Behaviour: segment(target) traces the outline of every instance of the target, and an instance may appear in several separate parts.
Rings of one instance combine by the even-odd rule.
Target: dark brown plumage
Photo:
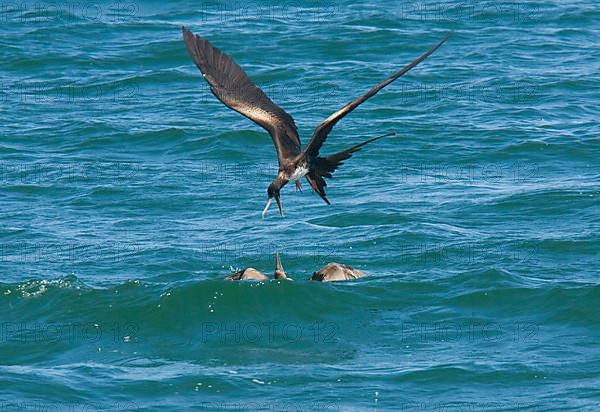
[[[271,136],[276,147],[280,163],[297,156],[300,152],[300,142],[295,123],[290,115],[270,100],[262,90],[256,86],[235,61],[202,38],[183,28],[183,33],[186,46],[192,58],[210,86],[212,92],[222,103],[253,121],[268,131]]]
[[[352,101],[331,115],[317,127],[305,149],[301,152],[301,145],[296,126],[292,117],[268,98],[264,92],[253,83],[237,63],[206,40],[183,27],[183,35],[188,51],[210,86],[212,92],[222,103],[253,121],[268,131],[277,150],[279,165],[278,175],[268,188],[268,201],[263,213],[263,218],[274,197],[283,217],[283,210],[280,199],[280,189],[290,181],[296,181],[296,187],[300,189],[300,178],[305,177],[315,192],[328,204],[330,203],[325,192],[326,183],[325,178],[331,178],[336,169],[364,145],[380,138],[392,135],[391,133],[371,139],[338,153],[324,157],[319,155],[322,146],[334,126],[354,109],[421,62],[436,50],[448,39],[449,35],[421,56],[358,98]]]

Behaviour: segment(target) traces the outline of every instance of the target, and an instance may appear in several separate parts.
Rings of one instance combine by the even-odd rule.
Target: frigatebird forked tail
[[[328,185],[324,178],[332,178],[333,173],[349,158],[367,144],[382,138],[387,137],[394,136],[396,132],[389,132],[389,133],[369,139],[361,143],[327,157],[316,157],[311,163],[313,167],[306,176],[309,183],[316,193],[329,205],[331,204],[327,198],[324,188]]]

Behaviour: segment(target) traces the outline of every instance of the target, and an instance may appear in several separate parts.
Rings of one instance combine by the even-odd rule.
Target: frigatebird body
[[[337,168],[363,146],[373,141],[393,134],[376,137],[329,156],[320,156],[320,149],[334,126],[354,109],[425,59],[436,50],[448,39],[448,35],[436,45],[409,64],[358,98],[345,105],[322,122],[315,130],[308,144],[302,151],[296,124],[291,116],[276,104],[258,87],[250,79],[237,63],[206,40],[183,27],[182,30],[185,43],[192,58],[208,83],[212,92],[222,103],[253,121],[268,131],[271,136],[277,152],[279,166],[277,176],[267,189],[268,200],[262,214],[263,219],[274,197],[283,217],[283,209],[280,198],[280,189],[291,181],[296,182],[296,187],[300,189],[300,178],[305,177],[315,192],[328,204],[330,203],[325,192],[326,183],[325,178],[330,178]]]

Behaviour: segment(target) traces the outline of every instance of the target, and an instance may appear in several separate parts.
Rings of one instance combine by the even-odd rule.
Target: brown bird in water
[[[269,277],[266,275],[253,268],[246,268],[242,270],[225,277],[225,280],[269,280]],[[287,277],[281,263],[280,256],[278,251],[276,251],[275,256],[275,262],[274,279],[282,279],[293,280]]]
[[[252,267],[246,268],[242,270],[225,277],[225,280],[236,280],[234,281],[243,280],[267,280],[270,278]]]
[[[295,182],[297,190],[301,190],[300,178],[305,177],[315,192],[328,204],[330,203],[325,192],[326,183],[324,178],[330,178],[337,168],[363,146],[380,138],[393,135],[392,133],[376,137],[329,156],[319,156],[320,149],[334,126],[354,109],[425,59],[436,50],[448,39],[449,35],[444,38],[436,45],[409,64],[358,98],[350,102],[323,121],[315,130],[308,144],[302,151],[296,124],[291,116],[277,105],[258,87],[251,80],[235,61],[201,37],[182,27],[184,41],[192,58],[208,83],[212,92],[222,103],[253,121],[268,131],[271,136],[277,152],[279,165],[278,174],[267,190],[268,200],[262,213],[263,219],[274,197],[282,217],[283,209],[280,197],[280,189],[290,181]]]
[[[366,276],[362,271],[355,269],[350,266],[343,264],[336,263],[332,262],[321,268],[318,272],[314,272],[310,279],[315,281],[326,282],[353,280]]]

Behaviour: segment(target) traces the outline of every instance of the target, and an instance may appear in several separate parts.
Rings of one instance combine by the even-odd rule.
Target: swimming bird
[[[246,268],[242,270],[225,277],[225,280],[236,280],[234,281],[243,280],[267,280],[270,278],[252,267]]]
[[[262,214],[263,219],[274,197],[282,217],[284,214],[279,191],[290,181],[295,182],[297,190],[301,190],[300,178],[305,177],[312,188],[322,199],[325,203],[330,204],[325,191],[327,184],[324,178],[330,178],[339,166],[365,145],[378,139],[392,135],[392,133],[372,138],[335,154],[324,157],[320,155],[320,150],[332,129],[339,121],[372,96],[417,65],[436,50],[448,39],[449,35],[419,57],[361,96],[347,104],[324,120],[315,130],[308,144],[301,151],[301,144],[296,125],[291,115],[275,104],[260,88],[256,86],[236,62],[203,38],[182,27],[183,36],[188,52],[208,83],[212,92],[222,103],[253,121],[265,129],[271,136],[277,152],[279,165],[277,176],[267,189],[268,200]]]
[[[250,267],[237,272],[225,277],[225,280],[269,280],[269,277],[255,269]],[[287,277],[283,268],[278,251],[276,251],[275,256],[275,262],[274,279],[282,279],[293,280]]]
[[[326,282],[338,281],[353,280],[360,278],[365,276],[364,272],[347,265],[338,263],[332,262],[321,268],[318,272],[314,272],[310,279],[315,281]]]

